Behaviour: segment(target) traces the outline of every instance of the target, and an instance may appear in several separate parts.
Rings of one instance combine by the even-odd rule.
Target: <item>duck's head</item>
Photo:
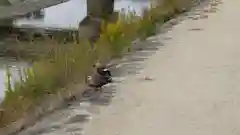
[[[92,80],[92,76],[87,76],[87,80],[90,81]]]

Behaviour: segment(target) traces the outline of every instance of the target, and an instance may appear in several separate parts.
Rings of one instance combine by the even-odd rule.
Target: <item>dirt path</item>
[[[111,105],[100,110],[100,114],[95,115],[85,129],[85,135],[147,135],[151,134],[162,135],[240,135],[240,93],[240,42],[239,38],[240,32],[240,20],[237,14],[240,13],[240,0],[224,0],[222,4],[218,6],[219,10],[215,13],[204,13],[209,15],[207,18],[203,16],[198,20],[186,19],[181,23],[177,25],[169,32],[151,40],[156,42],[163,41],[165,46],[160,47],[156,53],[140,64],[144,66],[139,75],[131,75],[121,84],[116,87],[120,94],[113,100]],[[149,81],[141,81],[139,78],[146,75],[151,77],[155,80]],[[201,13],[204,10],[200,9]],[[167,37],[171,37],[172,39],[166,38]]]
[[[212,9],[208,6],[201,6],[184,17],[178,18],[182,21],[173,27],[166,33],[150,38],[146,43],[147,45],[145,49],[123,59],[117,71],[123,71],[120,73],[114,71],[115,80],[121,82],[106,87],[102,95],[90,100],[82,101],[76,101],[67,108],[58,111],[49,116],[44,118],[32,127],[18,134],[21,135],[80,135],[84,132],[85,135],[146,135],[150,134],[163,135],[240,135],[240,73],[240,40],[238,40],[240,33],[240,20],[237,14],[240,13],[240,0],[224,0],[223,3],[217,6],[219,11],[210,13],[206,9]],[[150,77],[147,80],[144,76]]]

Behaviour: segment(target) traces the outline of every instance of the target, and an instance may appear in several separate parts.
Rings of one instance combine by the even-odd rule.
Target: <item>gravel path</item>
[[[85,135],[147,135],[151,134],[162,135],[240,135],[240,93],[240,42],[239,38],[240,32],[240,18],[235,16],[240,12],[240,0],[223,0],[223,4],[217,5],[218,11],[215,13],[207,13],[206,9],[210,9],[210,6],[200,7],[195,13],[195,17],[197,12],[201,14],[199,18],[187,16],[180,24],[174,26],[171,31],[154,38],[150,41],[163,42],[164,46],[159,47],[157,52],[142,63],[143,68],[138,75],[130,75],[122,84],[118,85],[117,89],[119,93],[113,101],[111,105],[100,109],[100,113],[94,116],[85,129]],[[153,80],[140,81],[142,76],[150,76]],[[215,9],[213,5],[212,11]]]

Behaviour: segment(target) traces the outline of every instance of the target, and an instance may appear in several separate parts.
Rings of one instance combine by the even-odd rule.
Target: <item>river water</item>
[[[19,19],[14,23],[18,26],[27,25],[32,25],[40,27],[44,27],[63,28],[77,28],[79,23],[86,15],[87,8],[86,5],[86,0],[69,0],[71,1],[47,8],[43,10],[44,15],[42,18],[38,19],[25,18]],[[134,10],[140,15],[142,10],[142,8],[148,7],[148,0],[117,0],[115,3],[114,7],[116,11],[120,11],[121,9]]]
[[[15,25],[21,27],[25,26],[40,27],[47,28],[45,27],[58,28],[76,28],[78,27],[78,23],[86,16],[86,0],[70,0],[70,1],[57,5],[47,8],[42,10],[43,16],[37,18],[35,17],[26,17],[19,19],[15,21]],[[11,67],[11,71],[14,76],[17,76],[17,69],[20,68],[26,67],[28,64],[24,62],[21,62],[9,59],[2,59],[4,58],[0,59],[0,102],[4,95],[5,87],[4,83],[6,79],[5,78],[5,66],[8,65]],[[142,9],[147,7],[150,5],[149,4],[148,0],[117,0],[115,3],[114,8],[116,11],[120,11],[121,9],[125,9],[125,11],[134,10],[138,15],[142,15],[141,14]]]
[[[27,67],[29,67],[29,64],[23,61],[18,61],[14,59],[6,58],[0,58],[0,64],[1,62],[0,67],[0,103],[1,101],[4,97],[4,92],[6,89],[5,85],[6,79],[6,68],[8,67],[11,73],[12,77],[11,82],[15,82],[13,81],[17,80],[19,73],[19,69]]]

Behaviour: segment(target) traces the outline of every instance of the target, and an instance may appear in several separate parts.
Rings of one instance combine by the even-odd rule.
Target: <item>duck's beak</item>
[[[105,68],[104,70],[103,68],[103,71],[107,71],[109,70]]]
[[[88,76],[87,79],[87,80],[91,81],[89,80],[92,80],[92,77],[90,76]]]

